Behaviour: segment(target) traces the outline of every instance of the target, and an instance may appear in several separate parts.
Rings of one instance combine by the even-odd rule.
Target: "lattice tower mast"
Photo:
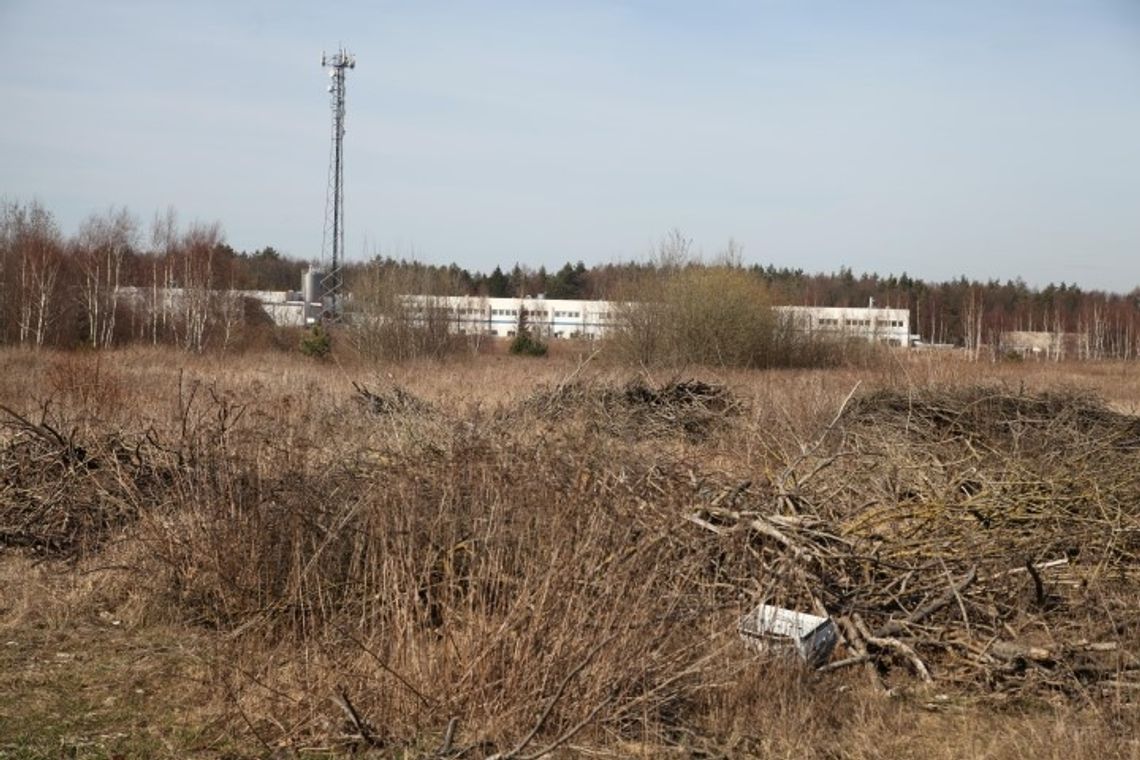
[[[330,57],[322,53],[321,65],[329,70],[332,117],[332,134],[324,232],[322,247],[322,263],[328,262],[327,271],[321,282],[327,319],[340,319],[343,293],[344,237],[344,216],[343,175],[344,165],[343,142],[345,130],[345,99],[347,70],[355,68],[355,57],[342,47]]]

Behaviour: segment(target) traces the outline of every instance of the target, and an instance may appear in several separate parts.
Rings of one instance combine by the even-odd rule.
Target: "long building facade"
[[[424,296],[410,295],[403,298],[411,319],[426,319],[428,313],[447,319],[455,332],[463,334],[480,334],[498,337],[513,337],[524,322],[529,329],[551,338],[599,338],[620,325],[623,313],[637,305],[610,301],[546,299],[541,297],[495,298],[468,296]],[[838,339],[860,339],[903,347],[910,346],[909,310],[877,307],[854,308],[838,307],[778,306],[773,309],[788,318],[795,329],[814,336]]]
[[[524,322],[530,330],[552,339],[595,339],[620,326],[623,318],[636,304],[610,301],[547,299],[542,297],[498,298],[471,296],[436,296],[408,295],[402,297],[408,320],[421,321],[430,317],[446,319],[452,332],[512,338]],[[231,312],[241,300],[256,302],[271,321],[280,326],[305,326],[321,319],[322,304],[306,291],[210,291],[175,288],[149,288],[120,287],[118,293],[125,304],[171,314],[193,307],[199,311],[221,309],[228,304]],[[815,336],[842,339],[862,339],[897,346],[910,346],[909,310],[873,307],[849,308],[798,306],[775,306],[774,311],[785,316],[797,331]],[[350,322],[353,318],[350,295],[346,300]]]
[[[621,304],[615,302],[553,299],[538,297],[510,298],[496,298],[465,296],[404,296],[405,306],[413,318],[422,318],[429,311],[442,315],[451,322],[455,331],[462,334],[482,334],[499,337],[513,337],[523,323],[531,330],[552,338],[599,338],[619,323]]]

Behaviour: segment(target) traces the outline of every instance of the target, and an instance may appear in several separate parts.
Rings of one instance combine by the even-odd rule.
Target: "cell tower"
[[[322,263],[329,261],[327,272],[321,282],[325,312],[330,320],[340,319],[343,279],[342,275],[344,251],[343,146],[345,114],[346,70],[355,68],[355,57],[342,47],[334,54],[328,57],[322,52],[321,65],[329,70],[332,115],[332,143],[331,147],[324,233],[322,247]]]

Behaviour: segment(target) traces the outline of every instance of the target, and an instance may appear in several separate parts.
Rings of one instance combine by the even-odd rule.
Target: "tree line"
[[[173,208],[156,214],[147,226],[125,208],[112,207],[84,218],[74,234],[64,235],[52,214],[37,202],[0,202],[0,343],[62,347],[86,346],[105,348],[129,342],[173,343],[194,350],[231,343],[241,327],[256,319],[252,305],[238,295],[237,291],[298,289],[303,263],[284,257],[270,246],[253,252],[238,252],[226,244],[220,224],[195,222],[182,226]]]
[[[64,235],[51,212],[37,202],[0,202],[0,343],[66,347],[82,345],[106,347],[133,341],[174,343],[195,350],[231,342],[240,326],[258,321],[257,309],[235,292],[254,290],[297,290],[307,262],[286,256],[269,246],[253,251],[236,251],[226,243],[220,224],[180,223],[173,208],[158,213],[146,224],[124,208],[112,207],[87,217],[73,234]],[[644,259],[587,266],[583,261],[568,262],[554,272],[517,263],[506,269],[498,265],[488,272],[381,256],[346,266],[345,280],[351,293],[389,283],[419,294],[506,297],[543,294],[550,299],[637,300],[639,286],[664,272],[720,267],[747,274],[765,287],[771,303],[850,307],[874,304],[910,310],[912,331],[926,342],[961,346],[973,351],[1002,345],[1003,336],[1018,331],[1047,333],[1066,338],[1080,356],[1134,358],[1140,349],[1140,286],[1125,293],[1112,293],[1061,283],[1035,289],[1019,279],[981,281],[964,278],[934,283],[907,275],[856,274],[850,267],[827,273],[809,273],[800,268],[743,263],[739,247],[732,241],[708,262],[693,254],[693,242],[674,230]],[[175,300],[166,295],[173,288],[182,294]]]
[[[544,294],[547,298],[633,300],[645,297],[646,285],[664,272],[708,268],[741,271],[766,286],[770,303],[827,307],[860,307],[870,305],[909,309],[912,332],[925,343],[959,346],[979,354],[983,346],[1000,352],[1007,336],[1016,332],[1049,333],[1068,345],[1070,358],[1134,358],[1140,355],[1140,285],[1123,294],[1083,289],[1075,284],[1051,284],[1037,289],[1021,279],[979,281],[964,277],[936,283],[907,275],[855,274],[850,267],[827,273],[807,273],[803,269],[759,264],[744,265],[734,243],[707,262],[692,254],[692,242],[672,232],[649,259],[588,266],[569,262],[554,272],[517,263],[506,272],[498,265],[488,274],[454,265],[443,266],[383,257],[351,267],[350,282],[400,281],[420,294],[507,297]]]

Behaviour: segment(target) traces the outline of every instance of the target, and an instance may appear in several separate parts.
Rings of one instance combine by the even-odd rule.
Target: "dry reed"
[[[745,396],[711,380],[654,383],[580,375],[536,390],[532,379],[489,404],[371,380],[353,389],[347,376],[318,386],[309,367],[288,386],[268,385],[254,369],[209,381],[203,365],[155,387],[150,406],[96,410],[90,394],[59,406],[11,405],[0,434],[1,507],[8,553],[41,547],[100,577],[100,599],[115,598],[135,625],[177,625],[212,637],[220,651],[210,673],[224,691],[230,730],[255,736],[269,746],[354,748],[451,756],[535,757],[548,750],[651,755],[680,748],[733,755],[791,754],[795,724],[818,756],[873,756],[875,747],[850,733],[862,720],[889,730],[906,722],[895,706],[861,701],[879,687],[936,705],[925,678],[950,699],[1038,700],[1127,717],[1140,643],[1135,617],[1138,482],[1136,422],[1085,394],[1017,392],[991,386],[855,393],[840,414],[833,390],[790,419],[763,392]],[[791,664],[756,659],[737,638],[739,616],[760,600],[828,612],[843,621],[846,643],[827,673],[805,673]]]

